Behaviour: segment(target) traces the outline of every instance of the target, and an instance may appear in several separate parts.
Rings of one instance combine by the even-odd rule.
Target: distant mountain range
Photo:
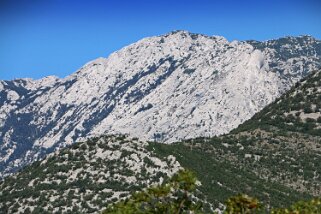
[[[290,91],[280,97],[230,133],[221,136],[209,138],[196,138],[170,144],[151,142],[147,143],[120,135],[96,137],[81,143],[77,143],[48,155],[43,161],[34,163],[15,175],[6,177],[0,184],[0,213],[97,213],[105,208],[109,204],[125,198],[131,193],[154,184],[160,183],[183,167],[194,171],[199,179],[196,196],[204,202],[204,209],[208,214],[216,208],[222,209],[222,203],[231,196],[240,193],[245,193],[256,197],[271,207],[289,206],[293,202],[319,196],[321,192],[321,170],[319,166],[321,159],[321,70],[310,74],[292,87]]]
[[[314,70],[321,68],[321,42],[309,36],[287,37],[264,42],[252,41],[229,41],[219,36],[208,36],[181,31],[177,31],[164,35],[143,39],[112,54],[107,58],[100,58],[87,64],[73,74],[65,78],[47,77],[41,80],[23,79],[8,81],[0,81],[0,177],[10,174],[58,149],[79,141],[103,134],[126,134],[144,141],[155,141],[169,143],[189,138],[214,136],[227,133],[251,117],[285,92],[295,83]]]

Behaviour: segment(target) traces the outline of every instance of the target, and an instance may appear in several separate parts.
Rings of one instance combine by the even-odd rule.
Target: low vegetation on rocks
[[[77,143],[68,148],[63,149],[52,154],[40,162],[36,162],[15,175],[6,178],[0,182],[0,213],[96,213],[104,208],[108,204],[127,197],[131,193],[154,184],[162,183],[164,179],[172,175],[180,169],[180,165],[172,155],[165,158],[158,158],[151,152],[146,149],[147,143],[140,142],[136,139],[129,139],[125,136],[121,135],[113,135],[90,139],[85,142]]]

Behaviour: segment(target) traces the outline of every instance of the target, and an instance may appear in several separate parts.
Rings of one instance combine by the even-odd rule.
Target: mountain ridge
[[[321,50],[320,41],[307,38],[302,43],[300,38],[274,43],[263,43],[252,45],[246,42],[228,41],[222,37],[211,37],[180,31],[160,36],[146,38],[113,53],[107,58],[99,58],[88,63],[73,74],[62,79],[50,77],[35,81],[28,79],[21,79],[10,81],[0,81],[0,142],[4,142],[0,147],[1,158],[0,163],[0,177],[12,172],[53,151],[73,142],[100,135],[106,132],[129,134],[142,140],[154,140],[168,143],[197,136],[212,136],[226,133],[253,115],[288,89],[297,81],[315,69],[321,67]],[[285,58],[278,58],[279,53],[285,54]]]

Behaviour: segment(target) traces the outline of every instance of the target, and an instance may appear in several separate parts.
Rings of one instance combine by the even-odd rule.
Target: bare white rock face
[[[56,149],[80,140],[106,133],[117,133],[128,134],[141,140],[153,140],[168,143],[184,139],[202,136],[212,136],[227,133],[252,116],[274,100],[295,83],[311,71],[321,67],[321,42],[309,36],[289,37],[264,42],[250,41],[236,41],[230,42],[219,36],[208,36],[181,31],[177,31],[164,35],[143,39],[112,54],[107,58],[99,58],[88,63],[73,74],[63,79],[49,77],[39,80],[23,79],[0,82],[0,157],[7,157],[0,160],[0,177],[40,158]]]

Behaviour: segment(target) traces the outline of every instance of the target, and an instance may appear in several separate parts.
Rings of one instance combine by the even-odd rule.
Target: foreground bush
[[[271,214],[288,214],[286,213],[295,214],[320,214],[321,212],[321,199],[312,199],[314,200],[306,201],[300,201],[287,208],[276,209],[272,210]]]
[[[188,214],[199,214],[204,213],[202,209],[202,203],[192,194],[195,192],[197,179],[191,171],[185,170],[181,170],[171,178],[168,183],[149,188],[141,192],[134,193],[131,197],[107,207],[103,214],[181,214],[185,213]],[[300,201],[287,208],[275,208],[269,209],[257,199],[241,193],[240,195],[234,196],[228,199],[225,203],[225,207],[224,214],[264,214],[268,213],[275,214],[321,214],[321,199],[315,199],[308,201]]]
[[[240,195],[229,198],[225,203],[226,207],[225,213],[228,214],[240,213],[244,214],[251,213],[259,213],[263,212],[263,205],[255,198],[253,198],[247,195]]]
[[[193,202],[193,193],[196,187],[196,178],[194,174],[190,171],[186,170],[181,170],[176,174],[172,177],[168,183],[149,188],[144,191],[138,193],[134,193],[131,197],[125,200],[109,206],[107,208],[102,214],[132,214],[155,213],[166,213],[170,214],[193,213],[200,213],[201,207],[201,203]]]

